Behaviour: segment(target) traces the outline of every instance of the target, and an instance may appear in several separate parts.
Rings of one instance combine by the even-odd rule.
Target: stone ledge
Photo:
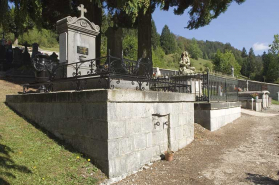
[[[49,103],[56,102],[62,103],[60,102],[69,102],[73,103],[78,102],[87,102],[85,103],[94,102],[129,102],[133,103],[138,102],[148,102],[152,103],[157,102],[163,103],[164,102],[190,102],[195,101],[195,97],[193,94],[179,93],[164,92],[148,91],[124,90],[112,90],[96,89],[98,90],[74,91],[55,92],[47,93],[32,93],[28,94],[8,95],[6,97],[6,102],[13,103],[34,103],[32,102],[41,103],[45,102]]]
[[[194,107],[195,110],[212,110],[227,109],[237,107],[241,107],[241,102],[213,102],[207,103],[209,102],[203,102],[199,103],[195,102]]]

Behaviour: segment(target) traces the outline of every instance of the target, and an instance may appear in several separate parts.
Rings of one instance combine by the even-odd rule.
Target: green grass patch
[[[279,105],[279,101],[275,100],[272,99],[272,104]]]
[[[13,94],[21,90],[20,86],[0,80],[0,84],[1,88],[0,93],[0,184],[64,184],[96,184],[102,181],[106,178],[104,174],[90,162],[88,162],[88,158],[84,157],[79,152],[73,152],[68,149],[68,146],[59,144],[54,140],[49,138],[47,134],[36,128],[31,124],[8,108],[4,103],[6,94]]]
[[[211,71],[213,67],[212,61],[208,60],[207,60],[200,58],[197,60],[196,60],[192,58],[190,58],[191,65],[196,68],[196,71],[204,71],[206,70],[206,66],[210,68]]]
[[[42,47],[40,46],[41,49],[49,51],[58,52],[59,52],[59,46],[55,47]]]

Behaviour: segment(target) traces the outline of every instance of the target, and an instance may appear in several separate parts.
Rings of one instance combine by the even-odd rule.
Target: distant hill
[[[236,59],[240,64],[241,62],[241,52],[240,50],[233,47],[230,43],[226,43],[226,44],[216,41],[211,41],[205,40],[207,41],[197,40],[198,45],[201,50],[203,54],[202,58],[207,60],[209,59],[213,59],[215,54],[216,53],[218,49],[222,52],[223,52],[226,50],[231,50],[234,55]],[[191,40],[181,36],[176,36],[177,42],[179,44],[183,44],[185,50],[189,50],[191,42]]]

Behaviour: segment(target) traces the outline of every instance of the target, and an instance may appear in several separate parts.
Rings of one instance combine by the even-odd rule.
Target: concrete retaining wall
[[[224,102],[220,103],[195,103],[195,111],[194,115],[195,119],[195,123],[197,123],[201,125],[205,128],[211,131],[213,131],[217,130],[223,126],[227,124],[232,122],[241,116],[241,103],[239,102]]]
[[[129,174],[137,170],[143,165],[160,158],[159,156],[166,151],[169,143],[173,151],[183,148],[194,139],[194,104],[190,102],[195,100],[194,95],[188,94],[122,90],[93,90],[95,91],[72,92],[64,92],[44,94],[8,95],[6,99],[7,104],[13,109],[27,118],[32,120],[41,126],[72,145],[81,152],[90,156],[100,169],[110,177],[116,177],[122,175]]]

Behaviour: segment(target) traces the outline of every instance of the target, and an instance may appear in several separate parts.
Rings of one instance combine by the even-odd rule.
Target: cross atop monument
[[[84,13],[87,13],[87,9],[85,9],[83,4],[80,4],[80,6],[78,8],[79,11],[81,11],[81,16],[79,17],[84,17]]]

